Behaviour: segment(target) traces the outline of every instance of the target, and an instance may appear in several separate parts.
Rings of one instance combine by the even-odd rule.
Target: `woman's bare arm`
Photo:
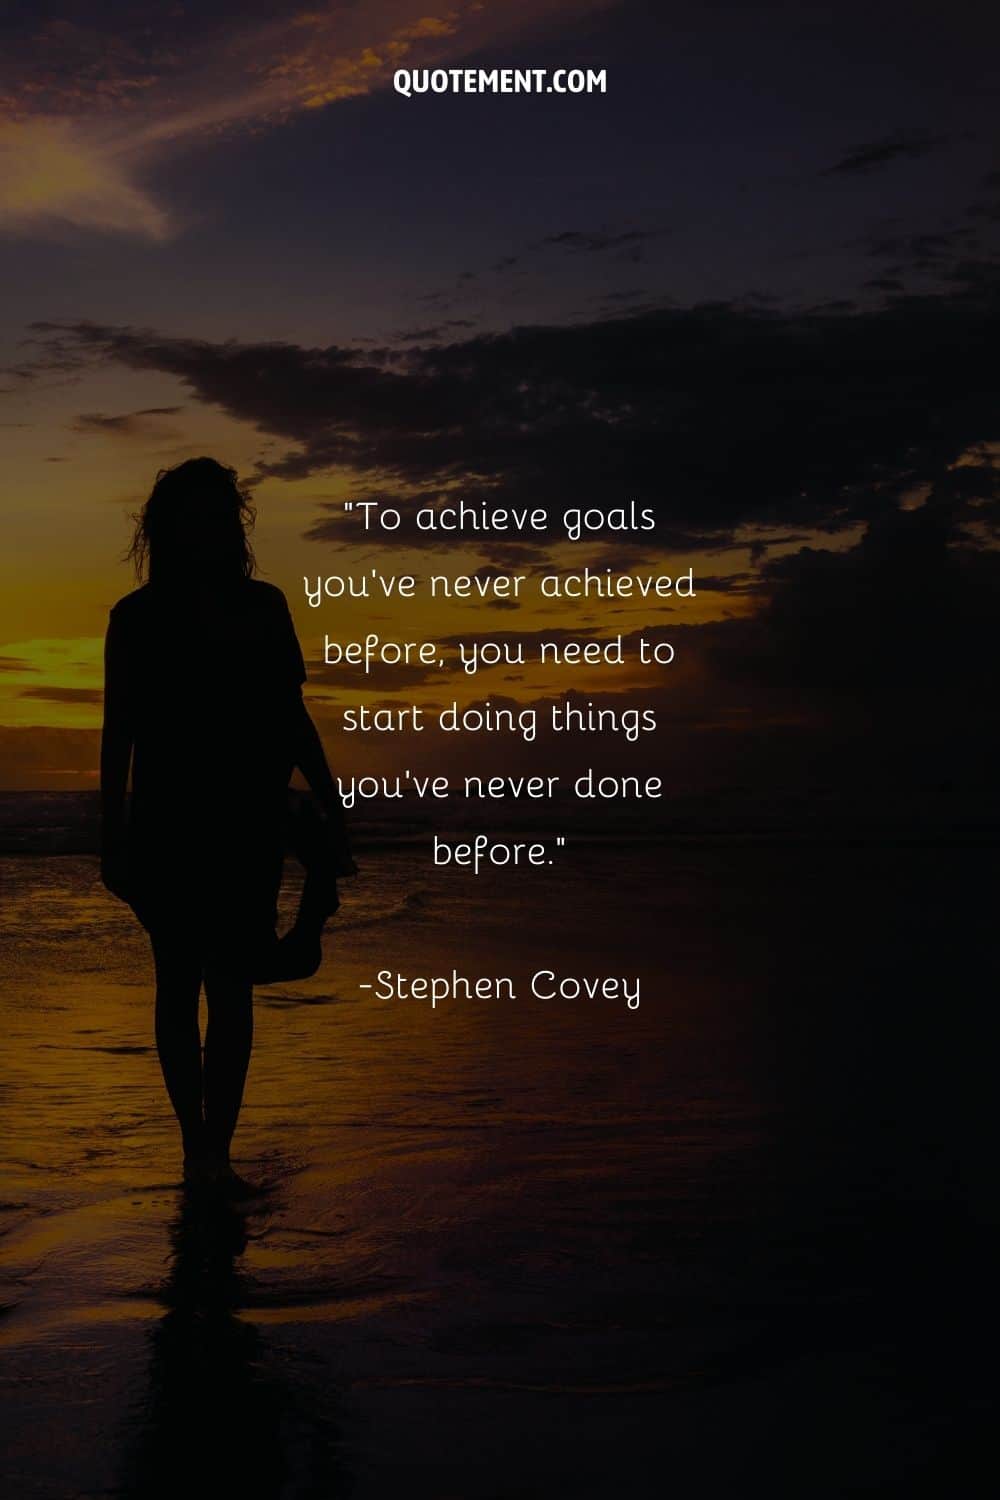
[[[340,853],[340,868],[338,873],[345,874],[357,873],[350,849],[350,842],[339,791],[328,764],[318,732],[300,695],[297,704],[294,743],[295,764],[302,773],[320,804]]]

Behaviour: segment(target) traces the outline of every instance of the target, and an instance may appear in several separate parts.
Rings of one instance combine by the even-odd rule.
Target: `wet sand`
[[[729,1495],[755,1477],[790,1495],[909,1494],[985,1444],[985,1408],[953,1310],[986,1309],[985,1061],[972,1046],[969,977],[987,972],[990,919],[982,882],[989,851],[686,849],[584,855],[560,871],[470,879],[397,849],[370,856],[329,935],[325,965],[313,981],[258,990],[255,1053],[235,1153],[240,1169],[271,1184],[268,1196],[242,1209],[186,1204],[178,1183],[179,1154],[153,1051],[148,957],[142,933],[97,885],[94,861],[79,856],[4,859],[5,1175],[2,1254],[7,1494],[28,1497],[229,1493],[261,1497],[412,1494],[444,1497]],[[621,999],[379,1001],[358,986],[378,970],[528,975],[542,965],[573,974],[640,974],[643,1003],[632,1013]]]

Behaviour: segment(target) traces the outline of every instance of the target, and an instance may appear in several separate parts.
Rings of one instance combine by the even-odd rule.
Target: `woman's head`
[[[236,471],[206,456],[186,461],[157,475],[151,494],[135,520],[135,529],[129,552],[139,578],[146,576],[152,583],[203,579],[224,582],[251,576],[256,566],[248,535],[256,515],[245,490],[239,484]]]

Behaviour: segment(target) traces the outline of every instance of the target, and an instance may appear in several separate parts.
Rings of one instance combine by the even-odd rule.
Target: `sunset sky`
[[[261,572],[288,594],[310,664],[310,695],[338,768],[399,762],[397,745],[348,743],[335,730],[344,701],[543,700],[570,689],[658,705],[665,731],[628,761],[662,765],[680,786],[833,782],[848,758],[851,785],[913,773],[920,786],[986,773],[996,732],[988,645],[998,593],[995,445],[1000,439],[1000,95],[995,74],[1000,21],[982,4],[796,6],[685,4],[496,0],[427,11],[428,0],[337,5],[44,3],[5,6],[0,54],[0,235],[4,545],[0,559],[0,786],[81,789],[95,784],[101,643],[109,605],[132,585],[120,558],[134,511],[159,468],[203,452],[235,465],[254,487]],[[532,601],[504,612],[468,605],[310,612],[301,577],[380,565],[395,571],[543,570],[587,564],[645,573],[695,567],[696,600],[573,611]],[[387,673],[364,684],[319,665],[320,634],[355,635],[365,626],[399,638],[657,632],[676,642],[678,663],[666,672]],[[653,538],[600,536],[575,546],[528,541],[434,552],[425,539],[363,544],[339,507],[350,496],[435,504],[443,492],[505,504],[651,504],[659,521]],[[606,95],[400,97],[391,87],[396,66],[605,68]],[[405,762],[442,753],[432,737]]]

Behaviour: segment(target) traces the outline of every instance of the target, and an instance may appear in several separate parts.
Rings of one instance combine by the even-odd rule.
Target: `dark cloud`
[[[946,269],[941,271],[942,279],[974,290],[978,287],[989,288],[994,284],[997,276],[997,261],[990,258],[967,258],[957,260]]]
[[[72,424],[72,430],[83,433],[96,433],[123,438],[144,437],[157,430],[156,419],[176,415],[184,409],[181,405],[140,409],[132,412],[112,415],[100,413],[80,413]]]
[[[423,342],[437,342],[457,330],[466,330],[475,327],[475,321],[467,318],[452,318],[437,324],[396,332],[395,337],[398,341],[406,343]]]
[[[948,136],[937,136],[924,132],[899,132],[894,135],[875,141],[857,144],[848,148],[843,157],[822,172],[823,176],[865,174],[896,161],[918,159],[951,144]]]
[[[809,538],[806,534],[798,533],[790,533],[784,534],[774,533],[764,538],[758,538],[750,543],[749,552],[750,561],[755,564],[759,564],[767,555],[769,548],[780,546],[784,547],[808,542]]]
[[[903,263],[898,269],[906,268],[936,271],[941,264],[960,251],[972,248],[978,243],[976,233],[968,226],[960,225],[946,230],[872,237],[865,242],[868,255],[874,258],[886,258]]]
[[[327,665],[320,660],[310,662],[310,669],[315,683],[327,687],[345,687],[357,692],[381,691],[386,692],[404,692],[420,686],[445,681],[449,673],[436,667],[417,664],[372,662],[367,672],[355,664],[343,663]]]
[[[746,572],[738,572],[733,574],[723,575],[697,574],[695,581],[697,592],[709,592],[739,594],[747,594],[755,592],[759,586],[758,574]]]
[[[599,303],[603,306],[611,308],[639,300],[647,295],[647,288],[633,288],[597,293],[592,300]]]
[[[1000,275],[985,270],[976,280],[933,295],[896,297],[883,307],[788,314],[727,304],[655,311],[565,326],[528,326],[380,358],[355,348],[211,342],[88,323],[42,326],[56,362],[108,362],[175,375],[194,396],[287,443],[286,453],[261,465],[260,474],[292,479],[339,469],[358,482],[358,494],[410,503],[403,532],[362,534],[333,507],[311,530],[313,539],[468,547],[469,537],[417,537],[411,524],[413,498],[432,505],[457,495],[498,505],[613,506],[632,500],[657,511],[656,544],[676,550],[729,544],[752,527],[841,532],[892,508],[905,490],[945,483],[951,468],[970,446],[1000,438],[1000,383],[994,354],[1000,337]],[[543,553],[554,537],[516,539],[493,537],[481,551],[496,562]],[[978,520],[994,524],[996,499],[988,493],[978,498]],[[590,539],[618,547],[634,539],[606,533]]]
[[[634,230],[619,232],[567,230],[546,237],[537,243],[542,247],[552,247],[577,252],[594,253],[635,247],[657,237],[659,231],[645,230]]]
[[[437,340],[443,332],[446,325],[442,324],[437,324],[409,330],[400,331],[396,333],[395,338],[405,342],[426,341]]]
[[[759,724],[762,745],[774,737],[767,726],[795,724],[810,732],[810,754],[822,756],[822,764],[798,766],[797,777],[826,776],[838,799],[876,809],[880,799],[895,799],[901,786],[912,789],[916,823],[927,814],[920,798],[945,785],[957,807],[987,821],[997,810],[994,764],[1000,743],[1000,715],[993,687],[1000,575],[1000,553],[963,544],[948,502],[887,514],[871,524],[856,545],[842,552],[809,548],[766,565],[761,579],[766,601],[754,616],[703,627],[690,647],[709,697],[737,718],[741,710]]]
[[[49,702],[67,704],[94,704],[102,702],[103,694],[101,689],[52,685],[25,688],[18,693],[19,697]]]

